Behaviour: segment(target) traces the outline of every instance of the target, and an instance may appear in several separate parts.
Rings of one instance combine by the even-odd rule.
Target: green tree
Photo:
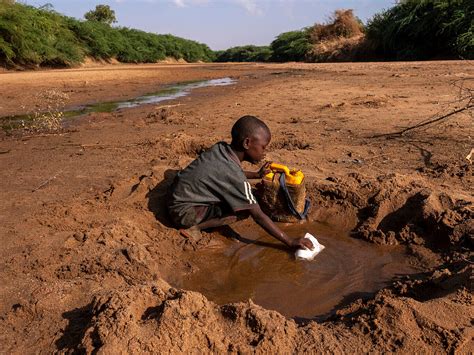
[[[97,5],[95,9],[88,12],[84,15],[85,19],[91,21],[95,21],[107,24],[109,25],[118,21],[116,21],[115,11],[111,9],[109,5]]]
[[[398,2],[394,7],[375,15],[367,24],[367,37],[377,54],[386,59],[417,60],[424,60],[436,57],[460,56],[469,59],[474,57],[474,2],[470,0],[406,0]]]
[[[245,46],[232,47],[224,51],[215,52],[216,57],[215,61],[220,62],[264,62],[269,61],[272,55],[271,49],[267,46],[260,46],[249,45]]]
[[[305,60],[309,50],[311,49],[311,45],[309,37],[309,29],[302,29],[304,30],[286,32],[279,35],[277,37],[270,45],[271,50],[273,51],[273,56],[272,60],[280,62],[291,61],[303,61]]]

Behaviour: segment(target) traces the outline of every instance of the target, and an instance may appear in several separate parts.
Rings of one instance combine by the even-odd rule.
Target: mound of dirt
[[[185,123],[185,118],[183,114],[179,115],[173,110],[169,108],[165,107],[158,107],[154,111],[147,114],[145,121],[146,124],[150,124],[161,123],[172,125],[181,125]]]
[[[335,318],[347,326],[355,333],[360,332],[366,336],[371,351],[396,352],[401,350],[405,353],[444,352],[453,352],[469,353],[473,348],[473,330],[470,323],[470,301],[465,291],[458,292],[447,299],[431,299],[425,302],[420,302],[411,298],[401,297],[388,290],[382,290],[371,300],[366,302],[360,301],[339,312]],[[446,322],[447,317],[445,311],[455,315],[458,322]]]
[[[221,306],[214,304],[198,293],[171,288],[166,282],[160,280],[154,283],[122,288],[96,296],[87,309],[87,314],[83,319],[89,320],[76,344],[62,340],[69,345],[69,350],[109,353],[123,352],[134,353],[159,351],[165,349],[169,352],[193,352],[197,348],[201,351],[245,353],[250,352],[298,352],[303,351],[332,352],[350,348],[356,351],[396,351],[400,349],[418,351],[466,350],[473,332],[469,327],[469,301],[465,293],[459,292],[448,300],[434,300],[424,303],[405,297],[399,297],[389,290],[380,291],[375,298],[366,302],[359,301],[340,311],[331,321],[320,324],[312,322],[297,322],[285,318],[277,312],[263,309],[251,301]],[[442,313],[433,310],[440,303],[457,314],[459,322],[466,327],[457,328],[456,324],[446,324]],[[66,330],[64,337],[69,336]]]
[[[90,353],[99,349],[105,353],[128,352],[153,352],[165,348],[169,352],[192,352],[196,349],[218,352],[233,352],[270,351],[277,349],[287,352],[295,348],[294,338],[297,332],[297,326],[293,321],[287,320],[277,312],[267,311],[251,302],[220,307],[210,302],[202,294],[173,289],[162,280],[153,285],[132,287],[95,297],[91,307],[91,320],[77,349]]]
[[[188,135],[184,133],[179,133],[177,134],[173,134],[165,140],[160,143],[168,146],[169,144],[169,148],[172,148],[173,153],[179,156],[186,155],[194,159],[203,152],[211,147],[216,141],[204,137],[200,138],[196,138]]]
[[[307,142],[298,138],[294,137],[285,137],[283,138],[274,140],[270,144],[269,150],[277,150],[281,149],[290,151],[297,150],[304,150],[311,149],[311,145]]]
[[[473,169],[472,164],[460,164],[456,162],[442,163],[437,162],[432,165],[428,167],[423,167],[418,169],[420,172],[435,178],[457,177],[461,178],[464,177],[473,176]]]
[[[322,207],[313,212],[315,218],[324,219],[336,209],[340,213],[352,216],[352,221],[356,224],[353,230],[354,236],[378,244],[407,244],[424,245],[434,250],[452,250],[462,248],[472,248],[474,237],[474,219],[473,202],[451,196],[445,193],[433,191],[430,187],[418,180],[410,180],[406,177],[394,174],[381,176],[374,180],[365,178],[357,174],[351,174],[345,178],[328,178],[329,181],[313,183],[308,190],[314,201],[313,205]]]

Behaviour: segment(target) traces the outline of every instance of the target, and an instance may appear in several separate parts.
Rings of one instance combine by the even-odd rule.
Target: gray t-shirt
[[[238,158],[231,148],[230,145],[224,142],[219,142],[203,153],[187,167],[176,175],[169,198],[168,205],[170,209],[181,210],[193,206],[209,206],[223,203],[235,212],[252,208],[258,205],[256,200],[252,193],[250,184],[247,180],[241,166]]]

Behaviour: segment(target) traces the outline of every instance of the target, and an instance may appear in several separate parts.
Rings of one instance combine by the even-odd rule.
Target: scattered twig
[[[456,108],[450,112],[447,113],[440,116],[441,112],[436,114],[433,116],[414,125],[399,131],[371,136],[370,138],[389,137],[399,137],[410,131],[436,123],[448,118],[456,114],[466,111],[472,117],[474,117],[473,113],[474,103],[474,88],[466,84],[471,82],[474,78],[470,77],[455,80],[450,84],[457,89],[457,98],[453,101],[448,102],[449,105],[454,103],[464,105],[460,108]]]
[[[401,136],[407,132],[411,131],[412,130],[438,122],[458,113],[474,108],[474,104],[469,104],[464,107],[455,110],[450,112],[449,113],[428,121],[420,123],[417,124],[396,132],[374,135],[369,138],[375,138],[395,136]]]
[[[61,170],[58,172],[53,176],[49,178],[40,184],[39,186],[32,190],[32,192],[34,192],[40,189],[48,184],[53,180],[57,178],[56,177],[62,173],[62,170]]]
[[[472,157],[474,154],[474,148],[472,148],[470,152],[466,157],[466,159],[470,162],[468,163],[472,164]]]
[[[0,154],[6,154],[10,152],[12,150],[11,149],[4,151],[0,151]]]

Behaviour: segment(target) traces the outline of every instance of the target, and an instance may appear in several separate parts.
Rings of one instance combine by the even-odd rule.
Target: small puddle
[[[420,272],[410,265],[403,246],[379,246],[352,238],[345,232],[334,230],[334,227],[321,223],[302,224],[282,228],[291,236],[304,235],[305,231],[317,236],[318,241],[326,247],[313,261],[295,261],[293,255],[281,250],[276,242],[263,232],[253,230],[259,227],[241,227],[234,229],[244,238],[257,239],[259,243],[272,245],[273,247],[246,243],[228,239],[217,247],[196,251],[193,264],[197,266],[197,271],[179,280],[168,280],[176,287],[200,292],[219,305],[246,300],[250,298],[256,303],[268,309],[276,310],[288,317],[315,318],[323,317],[335,308],[376,291],[387,285],[394,276]]]
[[[65,118],[71,118],[95,112],[112,112],[120,109],[136,107],[149,104],[155,104],[163,101],[172,100],[189,95],[192,90],[206,87],[219,86],[225,86],[235,84],[237,80],[227,77],[223,78],[201,81],[195,81],[166,86],[157,92],[148,94],[124,101],[119,101],[103,102],[94,104],[78,106],[67,109],[63,111]],[[2,128],[7,129],[18,128],[24,123],[31,121],[35,116],[32,114],[23,114],[21,115],[16,115],[0,117],[0,123]]]

